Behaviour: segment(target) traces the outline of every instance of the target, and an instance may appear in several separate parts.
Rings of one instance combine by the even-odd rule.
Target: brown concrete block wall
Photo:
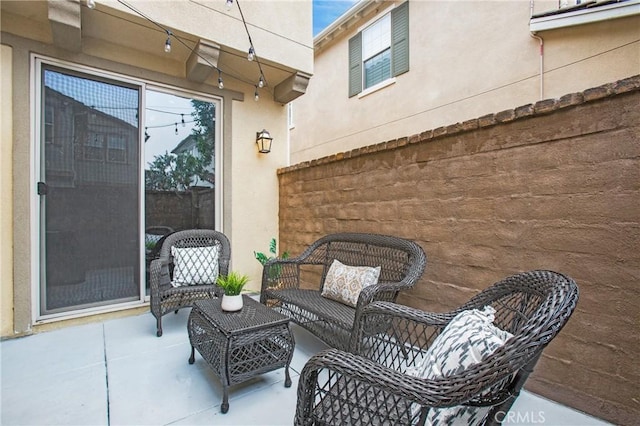
[[[387,233],[415,240],[427,251],[428,266],[419,284],[398,301],[426,310],[445,311],[459,305],[483,288],[512,273],[533,269],[553,269],[575,278],[582,292],[576,313],[556,340],[549,345],[527,385],[526,389],[617,424],[637,424],[640,417],[639,316],[640,235],[640,75],[619,82],[459,123],[279,170],[280,198],[280,246],[296,255],[322,235],[342,231]]]

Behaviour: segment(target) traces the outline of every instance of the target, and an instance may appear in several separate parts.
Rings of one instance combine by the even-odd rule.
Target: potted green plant
[[[273,259],[277,257],[277,247],[276,238],[272,238],[270,242],[269,249],[271,256],[268,256],[261,252],[254,252],[255,258],[264,266],[268,261]],[[281,271],[281,265],[274,265],[270,267],[267,273],[268,278],[269,282],[277,281],[280,275]],[[289,255],[288,251],[286,251],[279,257],[282,259],[287,259]]]
[[[249,280],[249,276],[232,271],[225,275],[220,275],[217,279],[217,285],[225,291],[222,297],[221,306],[222,310],[231,312],[241,310],[243,306],[243,301],[241,293],[242,290]]]

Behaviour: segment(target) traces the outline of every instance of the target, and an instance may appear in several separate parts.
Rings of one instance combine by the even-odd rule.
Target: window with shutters
[[[390,52],[391,48],[390,33],[390,14],[387,14],[369,27],[362,31],[362,55],[364,75],[363,84],[364,89],[368,88],[385,80],[391,78],[391,57]]]
[[[409,70],[409,2],[405,2],[384,15],[369,25],[349,40],[349,96],[355,96],[366,90],[377,86]]]

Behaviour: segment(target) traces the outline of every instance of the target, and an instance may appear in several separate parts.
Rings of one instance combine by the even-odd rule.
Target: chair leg
[[[163,333],[162,328],[161,321],[161,317],[157,318],[157,337],[161,337]]]

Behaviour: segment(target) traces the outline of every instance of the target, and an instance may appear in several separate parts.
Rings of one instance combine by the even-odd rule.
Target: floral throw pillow
[[[474,309],[461,312],[450,322],[439,336],[433,342],[419,366],[407,369],[406,373],[411,375],[428,379],[434,379],[459,374],[471,366],[482,362],[487,359],[510,338],[512,334],[495,326],[493,322],[495,317],[495,309],[487,305],[483,310]],[[435,408],[430,410],[427,417],[426,425],[477,425],[482,423],[490,408],[486,407],[457,406],[446,408]],[[415,407],[419,412],[420,406]]]
[[[357,303],[359,295],[363,288],[377,283],[380,272],[380,267],[355,266],[351,266],[343,264],[338,260],[334,260],[327,273],[322,293],[322,296],[342,303],[350,306],[355,307]]]
[[[185,248],[171,247],[171,253],[173,257],[174,266],[172,286],[177,287],[187,285],[210,284],[216,283],[219,271],[219,250],[217,246],[209,246],[207,247],[189,247]]]

